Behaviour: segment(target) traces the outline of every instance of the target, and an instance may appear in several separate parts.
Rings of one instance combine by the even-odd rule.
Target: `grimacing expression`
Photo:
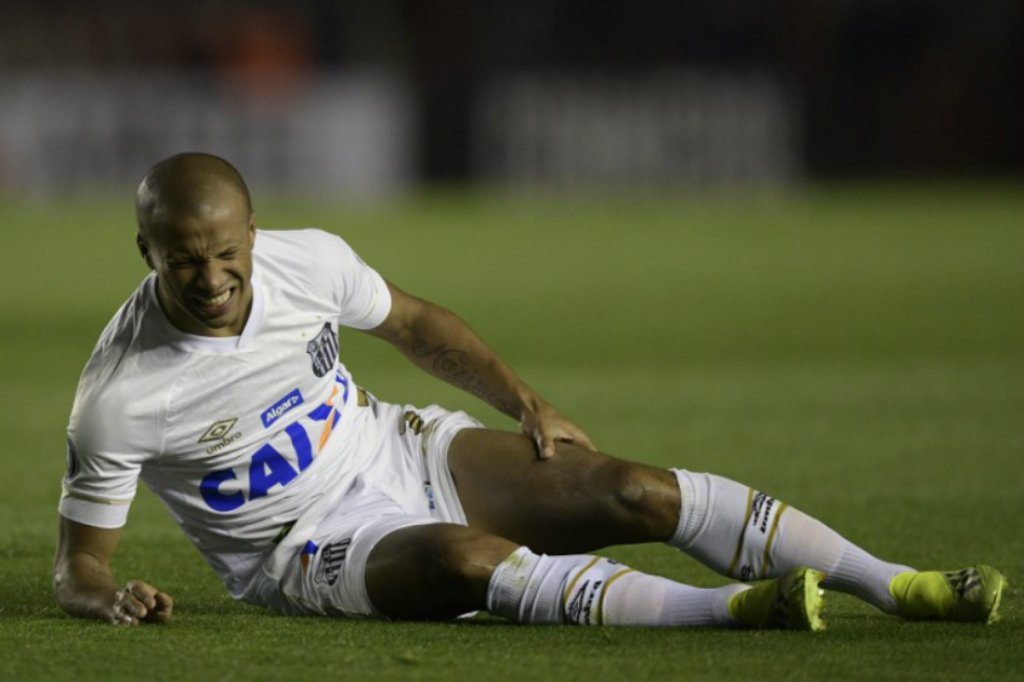
[[[236,336],[243,330],[251,307],[252,297],[252,251],[255,239],[255,222],[253,214],[239,202],[229,201],[212,208],[182,215],[170,215],[140,231],[137,237],[140,253],[157,275],[158,296],[165,313],[176,327],[189,333],[205,336]]]

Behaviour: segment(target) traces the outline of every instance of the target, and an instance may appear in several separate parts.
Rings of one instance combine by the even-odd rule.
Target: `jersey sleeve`
[[[339,323],[345,326],[362,330],[371,329],[378,326],[386,319],[391,307],[391,297],[386,282],[378,272],[364,262],[346,242],[339,237],[321,232],[325,241],[325,250],[329,260],[323,271],[329,274],[336,303],[340,312]]]
[[[125,525],[130,505],[135,495],[141,467],[141,457],[127,453],[118,453],[115,448],[101,448],[95,434],[89,433],[87,429],[77,430],[69,429],[67,444],[68,467],[63,482],[63,489],[58,508],[60,514],[72,521],[102,528],[118,528]]]

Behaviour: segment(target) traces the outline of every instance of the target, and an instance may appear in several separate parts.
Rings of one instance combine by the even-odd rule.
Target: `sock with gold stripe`
[[[889,583],[896,574],[913,569],[906,566],[882,561],[847,540],[824,524],[764,493],[719,476],[673,469],[679,483],[682,501],[680,519],[676,530],[669,542],[722,574],[744,581],[775,577],[792,568],[806,566],[826,573],[822,587],[852,594],[889,613],[896,612],[896,603],[889,590]]]
[[[666,579],[637,572],[617,562],[591,555],[548,556],[535,554],[522,546],[495,569],[488,586],[487,607],[490,612],[521,623],[642,626],[678,626],[737,625],[728,608],[729,597],[747,586],[735,585],[711,589],[696,588]]]

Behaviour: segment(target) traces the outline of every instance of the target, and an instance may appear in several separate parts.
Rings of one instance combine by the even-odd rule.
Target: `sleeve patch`
[[[65,480],[70,482],[76,477],[80,470],[78,453],[73,441],[69,435],[67,438],[67,467],[65,476]]]

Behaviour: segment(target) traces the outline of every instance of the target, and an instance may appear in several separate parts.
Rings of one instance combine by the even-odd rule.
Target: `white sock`
[[[728,598],[747,587],[735,585],[712,589],[696,588],[635,571],[617,562],[591,555],[550,556],[533,554],[527,547],[520,547],[496,568],[490,580],[487,596],[487,611],[521,623],[644,626],[679,626],[736,625],[728,610]]]
[[[680,518],[676,531],[669,542],[724,575],[745,581],[774,577],[796,566],[807,566],[824,572],[827,576],[822,586],[857,596],[886,612],[895,612],[895,602],[888,589],[892,577],[912,568],[883,561],[866,552],[820,522],[766,494],[719,476],[674,470],[679,483],[682,499]]]

